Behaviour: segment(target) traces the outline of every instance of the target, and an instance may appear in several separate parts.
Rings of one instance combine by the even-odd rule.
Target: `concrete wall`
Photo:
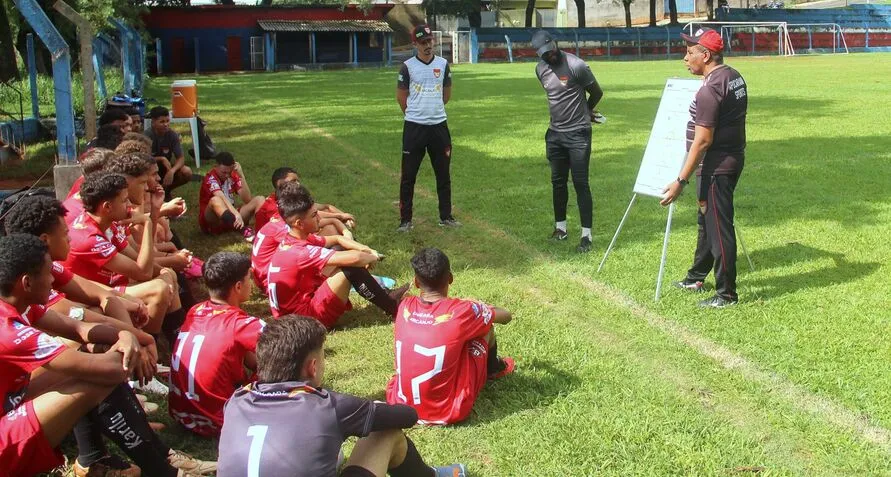
[[[586,0],[585,5],[586,27],[601,27],[605,26],[618,27],[625,27],[625,19],[624,8],[620,0],[604,0],[599,2],[595,0]],[[635,0],[631,5],[632,24],[645,24],[649,22],[649,0]],[[577,8],[574,0],[566,0],[568,27],[578,27],[578,19]],[[656,1],[656,13],[657,21],[662,20],[666,14],[663,1]]]

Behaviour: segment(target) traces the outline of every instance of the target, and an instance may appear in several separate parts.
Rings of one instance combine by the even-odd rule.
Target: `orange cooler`
[[[188,118],[197,114],[198,107],[197,84],[195,80],[178,80],[173,83],[171,87],[172,97],[172,116],[179,118]]]

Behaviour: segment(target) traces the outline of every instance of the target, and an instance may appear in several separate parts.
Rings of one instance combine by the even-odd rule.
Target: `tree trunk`
[[[16,62],[15,47],[12,37],[11,25],[9,16],[3,2],[0,2],[0,82],[6,82],[13,79],[18,80],[20,78]]]
[[[525,28],[529,28],[533,26],[533,19],[535,11],[535,6],[536,0],[528,0],[525,15]]]
[[[670,24],[673,25],[677,25],[678,21],[677,16],[678,16],[677,7],[677,0],[669,0],[669,4]]]
[[[706,1],[707,9],[708,21],[713,21],[714,19],[714,0],[708,0]]]
[[[623,0],[623,4],[625,13],[625,18],[626,28],[632,28],[631,5],[632,1]]]
[[[481,0],[475,0],[473,3],[473,7],[472,11],[468,13],[468,21],[471,28],[481,28],[481,20],[482,4]]]
[[[657,6],[656,4],[657,0],[649,0],[649,27],[653,27],[657,26],[657,19],[656,14]]]
[[[575,0],[576,6],[577,6],[578,28],[582,28],[586,27],[585,10],[585,0]]]

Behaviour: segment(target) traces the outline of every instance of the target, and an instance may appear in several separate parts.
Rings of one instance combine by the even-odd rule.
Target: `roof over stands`
[[[375,20],[326,20],[322,21],[300,20],[258,20],[259,27],[266,32],[373,32],[392,33],[393,31],[385,21]]]

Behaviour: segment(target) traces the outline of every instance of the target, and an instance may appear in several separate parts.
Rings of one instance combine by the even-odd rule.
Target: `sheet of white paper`
[[[676,179],[685,159],[686,153],[686,125],[690,118],[689,108],[702,82],[698,79],[675,79],[667,80],[633,191],[639,194],[662,198],[665,186]]]

